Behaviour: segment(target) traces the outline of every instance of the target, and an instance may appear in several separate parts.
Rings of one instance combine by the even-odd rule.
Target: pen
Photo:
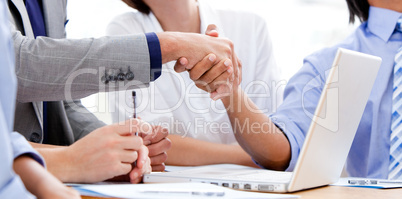
[[[136,115],[136,92],[134,91],[132,91],[133,107],[134,112],[133,113],[133,118],[137,118]],[[136,168],[137,165],[137,161],[136,161],[133,163]],[[134,135],[137,136],[138,136],[138,132],[136,131]]]
[[[133,106],[134,111],[133,114],[133,118],[137,118],[136,115],[136,92],[134,91],[132,91]],[[135,135],[136,136],[138,136],[138,132],[136,130]]]

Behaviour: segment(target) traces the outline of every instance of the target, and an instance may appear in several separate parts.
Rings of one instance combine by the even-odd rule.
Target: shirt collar
[[[375,7],[371,6],[369,10],[368,27],[368,28],[371,32],[379,37],[386,42],[389,40],[395,29],[397,21],[402,15],[402,13],[401,13],[387,9]]]

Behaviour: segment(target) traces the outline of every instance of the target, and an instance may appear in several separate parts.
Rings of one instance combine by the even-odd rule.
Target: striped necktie
[[[395,180],[402,180],[402,47],[400,47],[397,52],[395,58],[393,87],[392,110],[391,122],[390,153],[390,159],[389,172],[388,179]],[[396,26],[396,31],[402,32],[402,18],[400,18]]]

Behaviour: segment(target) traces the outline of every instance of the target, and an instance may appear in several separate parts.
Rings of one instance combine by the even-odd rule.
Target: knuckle
[[[166,138],[164,142],[165,142],[165,145],[167,150],[171,148],[172,144],[171,140],[167,138]]]
[[[232,53],[232,48],[229,46],[231,45],[227,46],[224,50],[225,53],[229,55],[233,54]]]
[[[161,127],[161,131],[163,136],[166,137],[169,135],[169,130],[167,128]]]
[[[163,152],[161,156],[161,161],[162,163],[166,161],[168,158],[168,156],[166,152]]]
[[[234,47],[234,43],[230,40],[228,40],[228,43],[231,49],[235,48]]]
[[[231,52],[233,48],[234,50],[234,43],[230,40],[226,38],[224,38],[224,40],[226,43],[227,45],[227,47]]]
[[[143,139],[141,137],[137,136],[133,136],[134,140],[133,138],[133,143],[131,144],[138,145],[143,145]]]

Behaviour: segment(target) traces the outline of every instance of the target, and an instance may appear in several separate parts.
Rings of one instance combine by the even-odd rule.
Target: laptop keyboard
[[[292,172],[288,172],[272,171],[265,170],[263,171],[259,171],[254,173],[248,174],[233,175],[223,176],[219,178],[222,179],[235,180],[250,181],[264,181],[264,182],[268,181],[272,182],[285,183],[290,182],[292,176]]]

